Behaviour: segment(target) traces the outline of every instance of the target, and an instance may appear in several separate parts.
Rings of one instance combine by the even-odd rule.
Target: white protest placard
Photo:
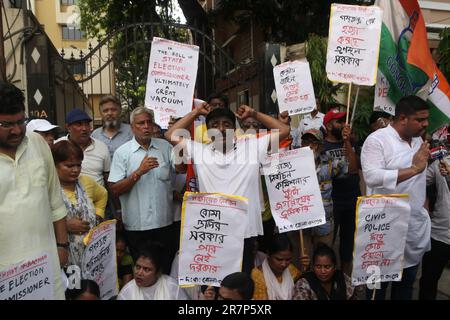
[[[375,87],[374,104],[374,111],[383,111],[392,115],[395,116],[395,105],[392,101],[388,96],[388,94],[390,87],[389,81],[386,78],[381,71],[378,71],[377,78],[377,82]]]
[[[370,86],[374,85],[376,80],[380,42],[382,19],[382,11],[379,7],[373,6],[361,6],[337,4],[331,4],[331,10],[327,56],[326,71],[329,80],[336,82],[347,83]]]
[[[93,280],[99,285],[100,291],[100,299],[107,300],[118,294],[118,286],[116,254],[116,238],[115,234],[116,230],[116,220],[107,220],[91,230],[87,236],[83,240],[86,245],[81,268],[83,278]]]
[[[51,258],[48,253],[43,253],[36,256],[16,264],[10,266],[0,271],[0,300],[53,300],[54,284],[53,270]]]
[[[353,262],[352,281],[353,286],[378,282],[401,281],[404,263],[403,259],[410,212],[409,198],[408,195],[374,195],[366,197],[358,197],[356,216],[356,229]]]
[[[316,104],[309,64],[306,60],[300,60],[296,61],[288,62],[275,66],[273,70],[279,108],[280,113],[287,110],[290,115],[303,114],[312,112],[315,108]]]
[[[170,121],[171,114],[160,111],[153,110],[154,116],[154,122],[159,125],[160,125],[162,129],[166,129],[168,128],[168,124]]]
[[[278,228],[280,233],[313,227],[327,223],[320,189],[318,182],[313,151],[308,147],[292,150],[290,150],[266,156],[263,166],[270,166],[273,173],[265,175],[265,180],[269,198],[272,215]]]
[[[198,63],[199,47],[185,44],[165,39],[154,37],[152,43],[150,56],[145,99],[145,106],[155,111],[155,122],[159,124],[163,129],[167,128],[170,116],[181,117],[192,111],[192,105],[197,73]]]
[[[222,194],[200,193],[185,192],[182,213],[181,240],[179,260],[179,286],[198,285],[206,285],[219,286],[223,278],[231,273],[241,271],[244,239],[247,218],[248,202],[246,198]]]

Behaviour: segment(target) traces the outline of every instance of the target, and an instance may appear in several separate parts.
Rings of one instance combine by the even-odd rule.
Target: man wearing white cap
[[[35,132],[41,135],[46,141],[49,145],[50,146],[54,144],[55,136],[56,134],[55,129],[60,127],[56,125],[51,124],[50,122],[44,119],[34,119],[30,121],[29,121],[26,127],[28,133],[29,132]]]

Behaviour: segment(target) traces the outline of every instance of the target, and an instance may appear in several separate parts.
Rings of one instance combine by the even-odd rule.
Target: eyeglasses
[[[16,125],[21,126],[22,126],[26,125],[27,119],[22,119],[15,122],[4,121],[0,121],[0,127],[1,127],[5,129],[10,129]]]

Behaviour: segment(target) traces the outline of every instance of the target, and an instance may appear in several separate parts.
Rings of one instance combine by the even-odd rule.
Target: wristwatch
[[[69,242],[65,242],[67,243],[56,243],[57,245],[57,247],[62,247],[60,248],[68,249],[69,247]]]

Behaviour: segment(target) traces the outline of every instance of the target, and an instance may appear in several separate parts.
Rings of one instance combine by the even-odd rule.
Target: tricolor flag
[[[394,114],[394,107],[401,97],[413,94],[419,96],[428,102],[430,106],[429,130],[432,132],[450,121],[450,88],[448,83],[432,58],[427,39],[427,33],[423,17],[417,0],[376,0],[375,4],[383,9],[383,17],[380,52],[378,70],[378,77],[375,95],[375,109],[381,109]]]
[[[191,192],[197,192],[199,191],[197,178],[195,172],[194,165],[192,161],[192,159],[189,159],[191,160],[187,163],[186,180],[186,191]],[[196,126],[195,121],[193,122],[189,129],[191,138],[193,140],[195,140],[195,131]],[[195,108],[195,102],[193,102],[192,109],[193,111]]]

